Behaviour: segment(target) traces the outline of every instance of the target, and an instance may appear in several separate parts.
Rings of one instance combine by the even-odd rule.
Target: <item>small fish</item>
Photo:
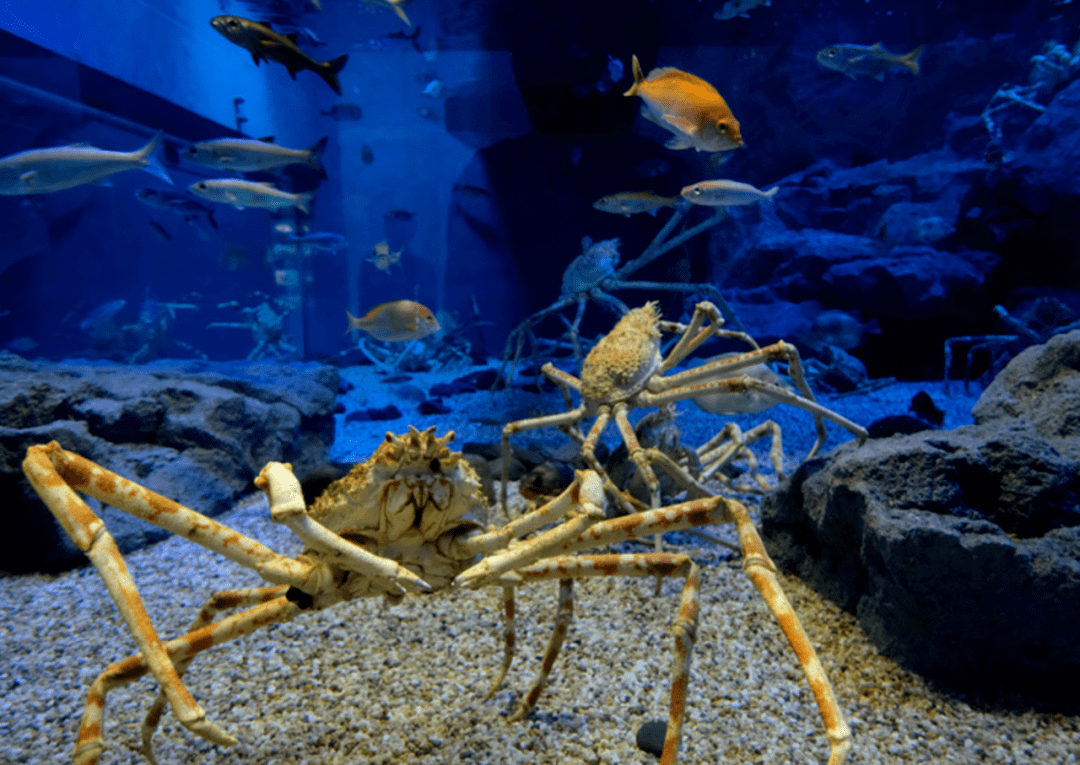
[[[633,169],[634,173],[639,176],[649,178],[656,178],[670,173],[672,169],[671,165],[667,161],[660,159],[655,158],[644,160],[636,165]]]
[[[468,184],[459,184],[455,183],[453,186],[453,192],[459,192],[464,195],[475,197],[493,197],[493,192],[488,189]]]
[[[187,147],[182,154],[185,159],[210,168],[231,172],[264,172],[292,164],[304,164],[315,170],[324,179],[328,178],[321,160],[329,138],[323,137],[308,149],[298,150],[286,148],[273,142],[273,136],[259,139],[226,138],[195,143]]]
[[[101,182],[110,175],[127,170],[142,169],[171,184],[172,182],[157,156],[158,148],[162,143],[163,132],[159,130],[146,146],[139,150],[128,152],[109,151],[82,144],[53,148],[28,150],[0,159],[0,195],[20,195],[50,193],[86,184]]]
[[[760,6],[771,6],[770,0],[729,0],[722,6],[721,10],[714,13],[714,19],[719,20],[729,20],[740,16],[745,18],[749,17],[749,11]]]
[[[623,95],[627,97],[637,95],[643,99],[642,116],[675,134],[664,146],[673,150],[694,148],[698,151],[716,152],[737,149],[744,145],[738,123],[727,104],[715,88],[703,79],[673,67],[653,68],[646,79],[635,54],[632,59],[634,83]]]
[[[331,232],[313,232],[301,235],[289,234],[288,238],[293,241],[302,242],[315,250],[334,254],[348,247],[348,242],[346,238],[339,234]]]
[[[621,60],[608,54],[607,56],[608,60],[608,75],[612,83],[615,84],[622,80],[625,75],[624,65]]]
[[[364,164],[371,165],[375,161],[375,157],[372,148],[366,144],[361,146],[361,159]]]
[[[384,218],[397,221],[408,222],[419,213],[406,211],[406,210],[395,209],[389,211],[384,214]]]
[[[674,207],[679,197],[663,197],[650,192],[623,192],[602,197],[592,205],[595,209],[610,213],[623,215],[628,218],[633,214],[647,212],[655,216],[660,207]]]
[[[778,186],[763,192],[749,184],[728,180],[707,180],[686,186],[680,192],[682,197],[696,204],[708,206],[722,206],[745,205],[771,197],[777,193]]]
[[[885,72],[898,67],[904,67],[916,76],[920,73],[919,60],[925,49],[925,45],[920,45],[909,53],[904,55],[893,54],[885,50],[880,42],[870,46],[843,44],[830,46],[818,52],[816,56],[818,63],[827,68],[844,73],[848,77],[855,79],[858,74],[865,74],[883,82]]]
[[[421,92],[421,95],[425,95],[436,99],[442,96],[444,88],[444,84],[441,80],[435,79],[429,82]]]
[[[214,228],[218,228],[213,212],[213,208],[199,203],[185,194],[165,189],[143,188],[135,191],[135,196],[138,201],[152,208],[181,216],[186,223],[192,224],[199,218],[205,216],[209,224]]]
[[[116,335],[119,329],[115,322],[116,314],[127,304],[125,299],[116,299],[107,302],[92,310],[78,325],[80,330],[92,339],[106,339]]]
[[[341,102],[333,105],[330,109],[321,111],[321,115],[327,116],[336,121],[359,121],[362,117],[362,110],[360,106],[351,102]]]
[[[16,338],[9,342],[6,347],[10,350],[20,354],[30,352],[39,346],[38,342],[32,338],[27,336]]]
[[[372,256],[366,260],[373,264],[377,269],[389,274],[392,266],[399,263],[403,250],[395,251],[391,251],[387,241],[383,240],[375,245],[372,249]]]
[[[319,47],[324,46],[327,44],[317,36],[310,28],[304,27],[300,27],[296,35],[304,37],[313,47]]]
[[[405,41],[410,42],[413,48],[419,53],[423,52],[419,44],[418,39],[420,33],[421,27],[418,26],[410,35],[400,31],[392,32],[386,35],[387,39]],[[408,19],[405,19],[407,24]]]
[[[224,268],[229,271],[235,271],[248,265],[250,261],[250,257],[247,251],[241,246],[235,243],[231,243],[222,248],[218,258],[218,263]]]
[[[408,5],[411,0],[361,0],[364,4],[378,7],[387,8],[393,10],[403,22],[410,27],[413,27],[403,8]]]
[[[194,195],[212,202],[231,205],[237,209],[252,207],[273,210],[290,207],[294,207],[310,215],[310,203],[314,196],[311,192],[295,194],[278,189],[270,182],[258,182],[239,179],[213,179],[195,182],[188,187],[188,191]]]
[[[440,117],[437,111],[427,107],[419,107],[416,111],[420,117],[433,121],[438,121]]]
[[[410,300],[398,300],[381,304],[373,308],[362,318],[353,317],[347,310],[348,324],[347,332],[362,330],[367,332],[375,339],[386,342],[405,342],[429,336],[440,329],[439,323],[429,308]]]
[[[343,92],[337,75],[347,63],[348,55],[342,55],[330,61],[320,62],[310,57],[297,46],[295,34],[286,35],[274,31],[269,23],[262,23],[236,16],[222,15],[211,19],[210,24],[229,41],[249,51],[256,65],[264,60],[277,62],[285,66],[294,81],[298,72],[305,69],[315,72],[340,96]]]
[[[151,220],[148,222],[159,238],[166,242],[171,242],[173,238],[169,232],[158,222]]]

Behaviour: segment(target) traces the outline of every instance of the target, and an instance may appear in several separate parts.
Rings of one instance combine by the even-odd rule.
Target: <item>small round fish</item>
[[[777,193],[779,187],[774,187],[764,192],[749,184],[728,180],[707,180],[688,185],[681,190],[682,197],[696,204],[707,206],[724,206],[745,205],[769,198]]]
[[[610,213],[623,215],[628,218],[633,214],[647,212],[655,216],[657,210],[662,207],[674,207],[679,197],[663,197],[650,192],[622,192],[605,196],[594,202],[593,207],[598,210]]]
[[[363,318],[357,318],[347,311],[348,323],[347,333],[356,330],[362,330],[371,335],[374,339],[386,342],[406,342],[426,337],[436,332],[441,328],[437,319],[431,310],[419,303],[409,300],[398,300],[381,304],[373,308]]]
[[[715,87],[701,78],[673,67],[655,68],[645,77],[635,54],[632,59],[634,83],[623,96],[639,96],[643,99],[642,116],[672,132],[675,136],[664,145],[672,150],[693,148],[698,151],[715,152],[737,149],[744,145],[739,124],[726,103]]]

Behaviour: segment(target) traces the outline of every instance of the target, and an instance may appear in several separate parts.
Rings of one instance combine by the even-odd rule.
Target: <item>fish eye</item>
[[[701,196],[703,192],[702,188],[698,186],[696,186],[693,188],[691,193],[695,196]]]
[[[206,188],[206,183],[204,182],[198,182],[195,186],[201,190],[205,190]]]
[[[236,28],[238,26],[238,22],[234,19],[230,19],[227,21],[227,25],[232,28]]]
[[[834,48],[826,51],[826,55],[831,58],[834,58],[837,54],[837,50]]]

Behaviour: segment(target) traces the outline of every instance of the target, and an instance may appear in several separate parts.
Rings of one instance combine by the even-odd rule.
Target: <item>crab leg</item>
[[[240,607],[250,607],[269,602],[285,595],[289,588],[288,584],[278,586],[231,590],[218,592],[211,595],[187,630],[189,634],[210,624],[218,612]],[[155,760],[152,753],[151,740],[167,704],[167,696],[160,690],[144,720],[142,730],[143,751],[148,760],[153,764]],[[178,676],[183,677],[193,656],[185,660],[172,659]]]
[[[568,629],[572,614],[571,586],[573,579],[594,576],[685,577],[679,612],[672,629],[675,640],[669,719],[664,745],[660,760],[661,765],[674,765],[681,740],[692,651],[696,638],[699,613],[700,570],[685,554],[639,553],[622,555],[608,554],[577,556],[561,556],[540,561],[516,572],[527,582],[556,578],[560,580],[559,607],[556,626],[543,661],[540,672],[528,694],[509,720],[513,722],[524,718],[535,705],[542,691]]]
[[[296,616],[302,609],[282,596],[271,601],[218,621],[163,644],[163,652],[170,667],[189,664],[195,655],[209,648],[251,633],[268,624],[286,621]],[[107,692],[135,680],[154,670],[144,654],[140,653],[109,666],[91,685],[74,753],[74,765],[94,765],[104,748],[102,737],[103,711]],[[150,763],[154,762],[152,754],[146,753]],[[228,743],[237,743],[230,735]]]
[[[502,451],[501,500],[503,507],[507,507],[507,487],[509,479],[510,454],[511,456],[509,437],[519,432],[549,426],[558,426],[569,425],[579,421],[585,414],[585,407],[583,405],[575,409],[565,412],[512,422],[505,426],[502,433]]]
[[[493,684],[486,698],[492,697],[503,681],[511,665],[515,651],[516,638],[515,633],[515,613],[514,586],[503,585],[504,620],[504,655],[502,664]]]
[[[682,360],[699,346],[718,332],[723,324],[723,319],[718,309],[711,303],[704,301],[696,305],[689,325],[684,328],[677,324],[660,322],[660,327],[669,331],[681,331],[682,335],[676,345],[670,352],[659,368],[660,373],[665,372]],[[707,317],[710,321],[709,326],[703,328],[704,322]]]

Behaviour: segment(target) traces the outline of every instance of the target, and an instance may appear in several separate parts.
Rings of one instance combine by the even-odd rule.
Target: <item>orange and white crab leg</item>
[[[661,765],[674,765],[681,740],[693,647],[696,640],[699,611],[700,571],[690,558],[683,554],[640,553],[636,554],[608,554],[577,556],[561,556],[537,562],[516,572],[525,583],[555,578],[560,579],[560,597],[559,618],[539,675],[530,691],[518,709],[509,719],[513,721],[522,719],[535,704],[543,688],[569,625],[572,608],[569,586],[573,579],[594,576],[685,577],[679,611],[672,629],[675,640],[669,718],[664,745],[660,760]]]
[[[530,690],[513,714],[508,717],[508,722],[516,722],[524,719],[535,705],[545,685],[569,630],[573,615],[572,578],[561,578],[559,582],[559,596],[554,629],[541,663],[541,668]]]
[[[595,452],[596,445],[611,419],[612,414],[609,405],[601,405],[598,409],[596,419],[581,447],[581,455],[590,468],[600,475],[606,489],[620,505],[624,513],[631,514],[639,511],[642,507],[635,506],[636,499],[616,486],[596,457]]]
[[[827,765],[841,765],[852,748],[851,732],[838,705],[830,683],[806,633],[779,584],[776,567],[767,554],[759,535],[744,507],[735,502],[732,511],[743,554],[743,569],[760,592],[792,647],[808,681],[823,720],[830,745],[830,754]]]
[[[516,640],[515,631],[515,613],[514,586],[503,585],[504,627],[503,635],[504,641],[504,652],[503,661],[499,671],[486,698],[492,697],[503,681],[511,665],[515,651]]]
[[[288,584],[269,587],[249,588],[223,591],[212,594],[188,628],[186,633],[191,633],[211,623],[216,615],[222,611],[242,607],[250,607],[269,602],[285,595],[289,588]],[[151,748],[151,738],[160,721],[168,700],[164,693],[160,690],[144,719],[142,730],[143,751],[152,764],[154,760]],[[184,675],[192,659],[182,661],[174,658],[173,662],[179,677]]]
[[[642,474],[650,493],[650,507],[654,509],[660,506],[660,483],[648,460],[646,452],[642,447],[637,437],[633,426],[629,421],[627,412],[628,408],[626,403],[622,402],[615,405],[613,413],[617,428],[623,441],[627,448],[629,456],[637,465]],[[658,538],[657,545],[661,543]]]
[[[271,601],[226,618],[163,644],[163,651],[170,666],[190,663],[193,657],[202,651],[248,634],[271,623],[287,621],[301,612],[301,608],[282,596]],[[135,680],[152,670],[144,654],[140,653],[109,666],[91,685],[74,753],[74,765],[95,765],[104,747],[102,736],[103,713],[107,692]],[[237,741],[229,735],[227,742],[219,741],[214,743],[232,744]]]
[[[713,304],[705,300],[696,305],[689,326],[684,326],[668,322],[659,322],[660,328],[666,331],[681,331],[682,335],[676,345],[660,365],[659,372],[664,373],[691,353],[707,340],[714,336],[724,323],[721,313]],[[702,328],[706,318],[710,320],[709,326]]]

